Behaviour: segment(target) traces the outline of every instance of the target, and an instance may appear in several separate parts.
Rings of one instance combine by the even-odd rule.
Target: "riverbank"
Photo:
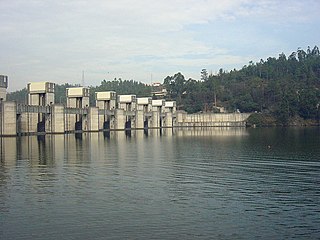
[[[285,126],[319,126],[319,120],[313,119],[304,119],[298,116],[296,116],[289,118],[286,124],[285,124],[281,122],[274,116],[270,114],[260,113],[255,113],[251,115],[250,116],[247,121],[247,126],[250,127],[264,127]]]

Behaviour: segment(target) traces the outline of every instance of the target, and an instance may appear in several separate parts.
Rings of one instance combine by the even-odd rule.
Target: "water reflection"
[[[113,131],[63,135],[29,136],[14,138],[0,138],[1,149],[0,182],[0,211],[1,219],[5,219],[2,226],[4,239],[54,239],[58,237],[62,239],[102,239],[106,236],[121,239],[148,239],[152,238],[165,239],[223,238],[250,239],[298,238],[315,239],[318,234],[317,230],[320,223],[320,197],[319,184],[320,164],[319,133],[318,129],[261,129],[227,128],[169,129],[165,128],[160,131],[155,129],[131,131],[130,136],[124,131]]]
[[[1,165],[5,165],[3,164],[10,165],[16,165],[17,155],[17,139],[16,137],[12,137],[8,138],[0,137],[0,157]]]
[[[125,144],[125,142],[138,143],[142,143],[147,140],[153,143],[159,141],[163,137],[167,139],[172,138],[178,144],[182,143],[177,139],[182,138],[186,141],[189,136],[191,141],[195,141],[193,147],[197,147],[197,142],[194,138],[199,137],[197,141],[204,142],[208,141],[211,136],[210,141],[229,141],[236,145],[239,144],[242,150],[250,154],[254,152],[261,151],[271,154],[271,153],[292,155],[308,148],[310,157],[317,157],[313,153],[319,141],[319,131],[317,128],[313,135],[309,134],[314,130],[302,129],[257,129],[235,128],[216,128],[165,128],[161,131],[157,129],[140,130],[127,132],[123,131],[106,131],[102,133],[81,133],[61,135],[49,135],[0,138],[0,147],[1,164],[8,166],[16,166],[22,164],[23,160],[27,160],[30,166],[54,166],[56,161],[60,161],[70,164],[90,164],[91,154],[96,154],[104,151],[108,144],[115,144],[119,152]],[[308,137],[308,142],[301,142],[302,137]]]
[[[248,135],[248,131],[246,128],[236,127],[205,127],[193,128],[187,127],[185,128],[181,128],[177,129],[175,128],[174,130],[178,136],[184,136],[182,137],[191,136],[233,136],[231,137],[240,136],[244,136]]]

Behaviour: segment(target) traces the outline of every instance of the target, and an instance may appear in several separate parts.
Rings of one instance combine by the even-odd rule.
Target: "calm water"
[[[298,129],[246,129],[236,128],[226,129],[214,128],[201,130],[167,130],[161,134],[157,131],[149,131],[147,135],[142,131],[131,132],[131,137],[126,136],[124,132],[113,132],[108,136],[101,133],[74,135],[59,135],[40,137],[2,138],[1,143],[0,184],[0,239],[179,239],[320,239],[320,130],[316,128]]]

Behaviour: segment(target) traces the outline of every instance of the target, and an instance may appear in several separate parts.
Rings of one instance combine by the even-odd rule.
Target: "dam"
[[[152,129],[156,129],[178,127],[221,127],[242,126],[246,126],[246,120],[250,114],[246,113],[207,113],[189,114],[181,110],[177,111],[175,101],[167,101],[163,99],[153,99],[150,97],[145,97],[137,98],[135,94],[129,95],[118,95],[113,91],[95,92],[95,106],[89,106],[89,87],[74,87],[66,89],[66,93],[67,101],[65,105],[55,103],[55,93],[54,95],[55,84],[50,82],[32,82],[27,85],[27,104],[19,104],[13,101],[6,101],[6,91],[8,84],[8,77],[0,74],[0,136],[11,136],[35,134],[61,134],[75,132],[91,132],[115,130]]]

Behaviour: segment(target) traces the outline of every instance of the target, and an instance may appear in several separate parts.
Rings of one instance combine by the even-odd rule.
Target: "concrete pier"
[[[173,126],[173,116],[172,112],[169,112],[165,113],[165,115],[163,127],[172,128]]]
[[[115,112],[115,130],[123,130],[125,129],[126,119],[125,111],[122,109],[116,109]]]
[[[143,129],[144,127],[144,123],[145,119],[144,112],[141,110],[137,110],[135,116],[135,128],[138,129]]]
[[[95,131],[99,131],[99,117],[98,110],[100,110],[96,107],[90,107],[88,110],[88,116],[87,114],[88,124],[87,131],[91,132]]]
[[[83,87],[75,87],[73,88],[67,88],[66,90],[67,102],[67,107],[69,108],[78,109],[85,108],[89,107],[89,88]],[[70,110],[69,113],[65,119],[67,127],[67,131],[78,131],[87,130],[86,128],[86,124],[85,124],[87,120],[85,115],[76,113],[74,114],[70,114]]]
[[[114,115],[110,114],[116,109],[116,92],[112,91],[107,91],[103,92],[96,92],[96,106],[99,110],[99,130],[107,130],[114,129]]]
[[[141,120],[141,117],[137,115],[137,119],[138,119],[140,125],[141,124],[140,120],[141,121],[143,121],[143,128],[147,129],[150,125],[151,127],[151,121],[152,103],[152,98],[150,97],[146,97],[142,98],[137,98],[137,110],[142,111],[143,113],[143,120]],[[141,125],[136,127],[139,128],[141,128]]]
[[[0,135],[3,136],[13,136],[17,134],[17,122],[16,103],[14,102],[0,101]]]
[[[55,84],[48,82],[31,82],[33,83],[28,83],[27,87],[28,93],[28,105],[35,106],[51,106],[54,102],[54,90]],[[50,117],[44,113],[40,112],[34,113],[29,113],[28,118],[29,123],[28,126],[28,131],[33,133],[44,132],[50,132]]]
[[[64,133],[65,133],[65,118],[64,109],[65,109],[63,105],[52,105],[51,108],[51,129],[51,133],[59,134]]]

